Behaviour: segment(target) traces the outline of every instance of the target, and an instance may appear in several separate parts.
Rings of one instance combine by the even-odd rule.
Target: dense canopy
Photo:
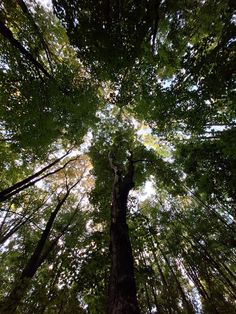
[[[49,8],[40,0],[3,0],[0,4],[0,244],[0,298],[0,313],[44,313],[173,314],[233,314],[236,310],[236,229],[236,93],[236,3],[232,0],[141,0],[93,0],[53,0]]]

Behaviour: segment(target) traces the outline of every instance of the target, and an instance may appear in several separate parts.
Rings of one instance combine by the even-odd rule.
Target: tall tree
[[[233,0],[179,1],[166,0],[124,1],[70,1],[53,0],[54,14],[34,1],[7,0],[0,3],[0,145],[2,193],[0,230],[2,240],[0,271],[2,279],[0,290],[4,311],[24,313],[184,313],[235,313],[235,308],[235,109],[235,5]],[[85,176],[77,189],[65,194],[83,171]],[[71,158],[61,162],[60,157],[71,147]],[[63,197],[67,197],[62,207]]]
[[[128,160],[127,173],[123,173],[115,163],[115,161],[110,155],[109,157],[110,161],[110,165],[114,172],[114,178],[112,192],[111,224],[110,230],[111,238],[111,242],[110,246],[112,263],[109,286],[108,305],[107,313],[139,313],[136,295],[136,290],[134,276],[134,271],[132,251],[128,231],[128,227],[126,221],[128,196],[130,191],[134,186],[134,162],[132,159],[132,153]]]

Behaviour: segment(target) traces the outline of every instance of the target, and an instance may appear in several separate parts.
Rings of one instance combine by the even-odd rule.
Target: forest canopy
[[[172,314],[233,314],[236,310],[236,236],[235,227],[236,211],[236,85],[236,3],[232,0],[125,0],[55,0],[47,7],[42,0],[3,0],[0,4],[0,266],[0,313],[45,313]]]

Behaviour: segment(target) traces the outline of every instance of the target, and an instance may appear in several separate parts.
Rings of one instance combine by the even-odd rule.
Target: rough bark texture
[[[115,173],[113,189],[111,212],[111,249],[112,263],[109,286],[108,306],[107,311],[108,314],[136,314],[140,313],[138,306],[136,295],[136,289],[134,277],[134,269],[132,251],[131,245],[129,237],[128,227],[126,222],[127,202],[129,191],[134,187],[133,178],[133,163],[130,161],[128,172],[123,179],[121,174],[118,170],[113,168]]]

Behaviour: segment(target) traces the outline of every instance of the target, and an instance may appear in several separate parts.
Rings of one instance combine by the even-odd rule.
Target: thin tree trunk
[[[0,197],[0,202],[3,201],[4,201],[19,193],[29,187],[35,185],[35,184],[43,179],[47,178],[47,177],[56,173],[66,168],[66,167],[70,162],[75,160],[77,158],[73,159],[72,159],[67,162],[62,166],[50,172],[49,172],[42,176],[32,181],[31,181],[17,189],[12,192],[8,194],[4,197],[3,196],[2,201]]]
[[[147,283],[145,279],[144,282],[144,286],[146,297],[148,308],[150,314],[152,313],[152,308],[150,299],[148,291]],[[145,268],[146,269],[147,269],[147,265],[144,257],[140,248],[139,249],[139,254],[141,258],[142,263]]]
[[[226,288],[227,288],[230,294],[232,294],[232,297],[235,297],[235,294],[236,288],[234,284],[223,271],[222,268],[221,264],[216,261],[202,244],[197,240],[195,240],[197,243],[197,245],[190,241],[189,242],[193,249],[193,250],[198,251],[201,255],[203,260],[205,260],[212,270],[215,271],[215,268],[221,276],[221,277],[218,278],[223,282],[221,283],[226,284]],[[235,279],[235,277],[233,274],[233,279]],[[187,238],[185,237],[184,237],[185,239]],[[198,244],[199,246],[199,247],[197,246]],[[198,248],[200,247],[201,249]]]
[[[146,301],[148,306],[148,310],[149,314],[152,314],[152,308],[149,295],[147,285],[145,280],[144,285],[144,286],[146,297]]]
[[[11,30],[3,23],[0,20],[0,33],[10,42],[12,46],[16,48],[23,54],[25,58],[31,62],[36,68],[37,69],[42,71],[46,77],[51,78],[53,77],[47,72],[47,71],[42,64],[38,62],[32,54],[26,50],[22,44],[16,39],[15,39],[13,34]]]
[[[132,250],[129,236],[128,227],[126,222],[127,202],[129,192],[134,186],[133,180],[134,168],[133,163],[130,159],[128,171],[124,179],[118,168],[111,164],[115,174],[113,186],[113,190],[111,212],[111,220],[110,235],[111,239],[110,244],[112,264],[111,268],[109,285],[107,314],[138,314],[140,313],[137,301],[136,292],[136,288],[134,276],[134,270]]]
[[[29,221],[30,221],[32,216],[33,216],[34,213],[30,215],[24,219],[24,217],[19,221],[7,232],[2,235],[4,236],[1,236],[0,241],[0,246],[2,245],[15,233],[23,226]],[[36,212],[38,209],[37,207],[37,209]]]
[[[17,308],[28,289],[31,282],[31,280],[34,276],[38,269],[45,260],[52,249],[55,245],[57,241],[53,241],[50,246],[50,250],[46,249],[45,248],[51,232],[52,227],[56,217],[59,211],[67,199],[69,195],[71,190],[80,180],[68,189],[66,193],[63,197],[59,202],[54,210],[51,214],[44,230],[40,238],[34,251],[26,265],[23,270],[19,279],[16,283],[13,289],[9,295],[0,305],[0,314],[14,314]],[[55,238],[58,240],[60,237]]]
[[[180,283],[178,278],[171,265],[168,259],[162,249],[161,250],[159,246],[159,249],[166,263],[172,274],[174,278],[181,296],[182,300],[183,300],[183,304],[188,313],[190,313],[190,314],[194,313],[194,310],[192,305],[186,296]]]
[[[37,178],[43,173],[59,162],[64,158],[70,153],[70,149],[68,152],[59,158],[58,158],[48,165],[43,168],[32,175],[24,179],[5,189],[0,192],[0,202],[5,200],[16,194],[21,191],[23,186],[27,185],[27,186],[23,188],[23,189],[29,186],[28,184],[33,180]],[[39,180],[35,181],[33,182],[35,183],[39,181]]]
[[[187,267],[185,264],[185,268],[188,275],[192,280],[196,286],[199,292],[203,299],[207,302],[211,302],[210,296],[209,295],[204,286],[201,282],[195,270],[192,265],[189,264],[189,262],[187,262]]]
[[[10,212],[10,210],[11,206],[9,204],[7,211],[6,209],[6,214],[5,214],[3,219],[2,220],[0,227],[0,235],[4,234],[5,232],[2,231],[4,227],[6,220]],[[1,207],[1,213],[3,211]]]
[[[200,279],[198,274],[197,274],[194,266],[193,265],[192,260],[190,263],[189,259],[189,255],[182,247],[183,256],[187,265],[184,266],[186,270],[188,275],[192,280],[196,286],[205,303],[209,306],[211,307],[212,311],[217,314],[219,313],[217,309],[216,308],[215,304],[207,290],[205,288]]]
[[[31,23],[35,31],[38,35],[47,57],[49,65],[52,71],[51,61],[51,59],[50,57],[51,53],[47,44],[40,29],[34,20],[33,16],[32,16],[30,11],[27,6],[23,0],[16,0],[19,5],[24,13],[27,17]]]
[[[32,218],[36,212],[37,212],[43,207],[49,198],[49,196],[47,199],[43,201],[43,203],[36,208],[33,212],[30,213],[28,217],[24,217],[24,215],[21,220],[16,223],[13,227],[8,229],[9,230],[5,232],[1,235],[0,240],[0,246],[6,241],[15,233],[23,226],[29,221],[32,222]]]
[[[28,50],[24,48],[20,41],[17,40],[12,32],[4,23],[0,21],[0,34],[2,34],[14,48],[15,48],[24,56],[26,60],[30,61],[38,72],[39,76],[41,76],[40,70],[48,79],[49,79],[54,82],[58,89],[60,91],[65,95],[69,96],[71,94],[70,93],[66,88],[59,85],[54,78],[45,68]]]
[[[167,309],[168,313],[173,313],[178,310],[173,304],[173,302],[171,298],[171,293],[167,282],[164,274],[158,260],[157,256],[156,256],[154,243],[152,237],[151,238],[151,249],[154,260],[161,278],[161,280],[163,287],[165,297],[167,301],[166,306],[167,304]]]
[[[55,276],[51,278],[50,283],[48,290],[46,300],[42,303],[44,304],[40,304],[40,307],[37,311],[41,314],[45,313],[46,310],[48,306],[53,299],[55,294],[55,286],[58,280],[59,276],[61,272],[61,267],[62,263],[61,261],[58,265],[58,261],[55,262],[57,263],[55,267],[53,267],[53,273],[55,270]]]

